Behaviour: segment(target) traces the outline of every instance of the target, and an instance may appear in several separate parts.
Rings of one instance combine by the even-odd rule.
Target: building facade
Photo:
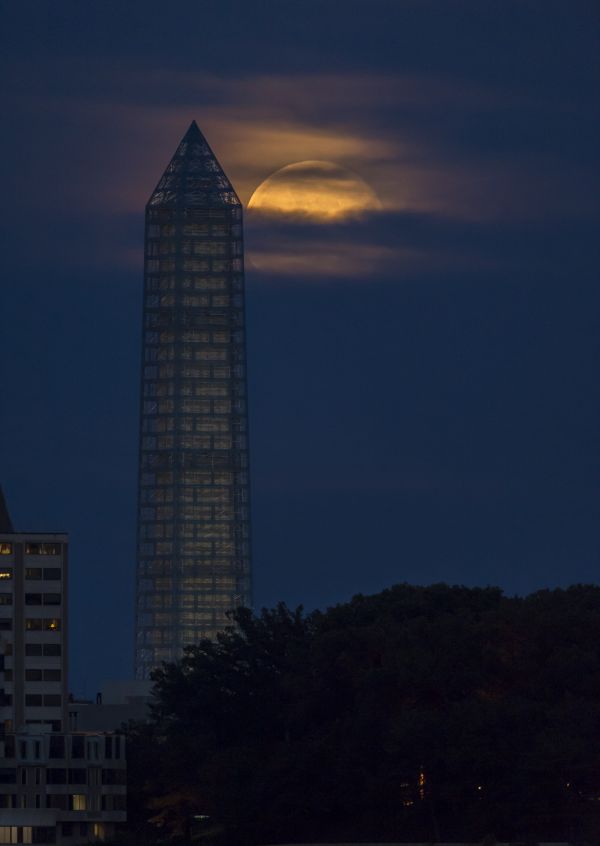
[[[48,733],[31,728],[26,731],[0,735],[0,844],[11,843],[57,844],[61,846],[76,846],[105,840],[114,837],[117,824],[126,821],[126,778],[125,737],[114,733]]]
[[[33,726],[56,732],[67,731],[68,682],[67,677],[67,593],[68,537],[64,534],[29,534],[8,533],[0,535],[0,669],[3,679],[0,685],[0,724],[5,732],[21,731]]]
[[[125,738],[111,732],[69,732],[67,659],[68,561],[68,535],[61,533],[14,533],[0,492],[0,566],[0,843],[79,844],[104,840],[114,835],[116,825],[126,819],[126,777]]]
[[[116,731],[131,721],[140,722],[149,720],[151,715],[151,707],[154,702],[153,691],[153,682],[146,680],[128,680],[126,681],[110,681],[105,683],[101,692],[96,693],[95,700],[79,699],[71,698],[69,704],[69,726],[71,731]]]
[[[135,666],[137,679],[145,679],[160,662],[176,660],[185,647],[228,626],[228,610],[251,603],[249,499],[242,206],[226,175],[194,121],[181,142],[146,207],[138,517]]]

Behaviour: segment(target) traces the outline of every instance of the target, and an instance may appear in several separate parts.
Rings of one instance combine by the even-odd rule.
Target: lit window
[[[26,546],[25,553],[29,555],[60,555],[60,544],[52,543],[27,543]]]
[[[50,618],[44,620],[44,629],[51,631],[60,631],[61,623],[60,619],[56,618]]]
[[[1,568],[0,571],[0,580],[9,580],[13,578],[13,569],[11,568]]]
[[[214,295],[212,298],[212,305],[216,307],[228,307],[230,303],[230,298],[226,295]]]
[[[13,551],[12,543],[0,542],[0,555],[11,555]]]
[[[214,438],[214,449],[231,449],[231,438]]]
[[[198,295],[194,296],[182,296],[182,305],[186,307],[205,307],[209,305],[209,300],[208,296],[204,295]]]
[[[77,811],[84,811],[87,807],[86,798],[86,794],[74,794],[71,798],[72,810]]]
[[[41,580],[43,572],[42,568],[25,568],[25,580]]]
[[[226,379],[230,377],[231,371],[229,367],[213,367],[212,374],[215,379]]]
[[[231,263],[226,260],[222,260],[214,259],[212,262],[212,270],[217,273],[221,273],[228,272],[231,268]]]
[[[184,234],[187,235],[197,236],[208,235],[208,223],[193,223],[184,225]]]
[[[231,411],[231,403],[228,401],[214,401],[214,412],[218,414],[229,414]]]

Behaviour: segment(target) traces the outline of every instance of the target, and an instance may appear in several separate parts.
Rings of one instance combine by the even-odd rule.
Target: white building
[[[146,680],[115,680],[106,682],[94,701],[70,699],[68,707],[69,731],[116,731],[131,721],[141,722],[149,720],[151,707],[153,682]]]

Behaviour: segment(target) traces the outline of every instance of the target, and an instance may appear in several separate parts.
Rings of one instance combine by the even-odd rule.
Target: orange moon
[[[361,177],[351,171],[331,162],[314,160],[308,160],[287,165],[269,176],[253,193],[247,207],[268,215],[303,218],[311,221],[338,222],[344,219],[360,217],[366,213],[381,210],[381,204],[375,193]]]

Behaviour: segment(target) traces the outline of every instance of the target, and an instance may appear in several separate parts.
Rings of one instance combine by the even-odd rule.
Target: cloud
[[[252,284],[279,285],[284,281],[290,283],[337,284],[342,281],[365,284],[386,281],[393,285],[417,278],[454,278],[458,272],[468,278],[474,274],[482,278],[501,275],[512,281],[540,275],[550,280],[563,273],[566,265],[575,276],[589,274],[590,262],[597,253],[594,224],[583,217],[555,225],[553,238],[549,239],[546,225],[542,222],[524,227],[516,221],[511,224],[492,220],[469,221],[433,213],[395,211],[372,213],[359,220],[340,221],[326,225],[285,219],[275,220],[251,212],[246,217],[246,250],[247,266],[252,272]]]
[[[40,93],[30,79],[30,94],[13,98],[14,119],[6,157],[13,165],[5,186],[22,210],[64,221],[75,217],[80,243],[98,244],[98,265],[131,266],[141,241],[141,219],[136,244],[110,243],[107,233],[142,214],[145,203],[192,118],[196,118],[245,204],[270,174],[295,161],[326,160],[358,173],[375,192],[385,212],[342,231],[279,230],[274,219],[265,234],[248,213],[248,256],[269,278],[277,275],[356,279],[369,273],[391,275],[407,268],[480,267],[498,259],[497,244],[489,244],[490,258],[481,249],[491,232],[539,226],[549,221],[578,220],[598,207],[597,193],[586,156],[577,162],[567,151],[532,144],[531,134],[557,104],[550,93],[533,102],[526,89],[517,93],[494,86],[424,74],[330,73],[224,76],[122,65],[103,71],[102,83],[91,96],[81,96],[100,69],[70,61],[60,67],[73,81],[70,94]],[[559,99],[557,124],[564,120],[569,104]],[[445,239],[452,223],[460,246]],[[530,114],[526,132],[517,132],[524,113]],[[549,248],[526,260],[543,262]],[[34,128],[26,134],[18,132],[23,124]],[[424,245],[406,238],[418,239],[427,231]]]
[[[260,273],[280,279],[284,275],[308,280],[320,280],[336,278],[369,280],[374,274],[385,275],[392,266],[398,273],[409,261],[414,267],[414,260],[420,256],[416,251],[408,248],[396,248],[373,244],[353,244],[347,241],[300,240],[291,240],[278,243],[269,249],[253,250],[249,253],[249,261]]]

